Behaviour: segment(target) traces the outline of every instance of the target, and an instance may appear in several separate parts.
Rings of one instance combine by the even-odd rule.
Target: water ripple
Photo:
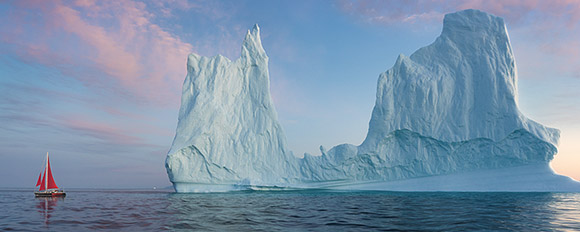
[[[533,231],[542,230],[578,230],[580,226],[580,194],[576,193],[410,193],[388,192],[339,192],[317,191],[261,192],[255,191],[209,194],[180,194],[163,192],[93,191],[70,191],[66,199],[35,199],[31,191],[0,191],[0,204],[3,209],[0,215],[0,230],[36,231],[75,230],[102,230],[107,229],[137,231],[181,230],[226,231],[313,231],[385,230],[389,231],[434,230],[444,231],[501,230]]]

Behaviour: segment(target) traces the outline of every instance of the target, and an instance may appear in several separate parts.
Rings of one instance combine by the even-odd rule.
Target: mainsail
[[[46,167],[45,165],[44,176],[42,171],[40,174],[36,185],[37,186],[41,185],[40,186],[39,191],[43,191],[51,189],[58,189],[58,187],[55,182],[51,171],[48,154],[47,152]]]

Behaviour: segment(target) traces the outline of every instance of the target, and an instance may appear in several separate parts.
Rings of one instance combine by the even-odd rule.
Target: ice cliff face
[[[175,139],[167,157],[166,164],[169,177],[177,191],[229,190],[234,186],[267,186],[344,188],[351,185],[355,188],[397,190],[392,183],[411,178],[439,176],[476,172],[477,179],[485,179],[489,170],[516,170],[536,170],[540,164],[542,172],[535,172],[538,176],[528,175],[527,184],[516,190],[542,190],[544,185],[529,187],[540,175],[547,182],[564,182],[576,186],[571,180],[564,180],[548,170],[548,163],[557,152],[558,130],[545,127],[528,119],[520,113],[517,107],[517,77],[515,61],[503,19],[475,10],[466,10],[445,16],[443,31],[434,43],[417,51],[409,57],[401,55],[394,66],[379,77],[376,102],[365,141],[359,146],[345,144],[337,146],[327,151],[321,147],[321,156],[306,155],[303,159],[296,158],[289,151],[269,93],[268,58],[262,47],[257,26],[248,32],[243,43],[241,57],[233,62],[222,56],[207,58],[191,54],[188,59],[188,73],[183,86],[182,102]],[[510,188],[519,177],[494,187],[494,191]]]

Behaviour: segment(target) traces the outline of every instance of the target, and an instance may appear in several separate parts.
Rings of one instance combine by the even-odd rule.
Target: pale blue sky
[[[505,18],[518,66],[521,110],[529,117],[539,122],[562,130],[560,152],[553,164],[557,171],[580,179],[580,146],[576,144],[580,136],[580,3],[561,1],[540,2],[520,1],[184,1],[80,1],[3,1],[0,5],[0,175],[0,187],[32,187],[42,167],[43,156],[49,150],[57,184],[67,187],[149,187],[170,185],[164,167],[164,160],[174,135],[187,54],[193,52],[206,56],[222,54],[233,60],[238,58],[242,41],[247,30],[257,23],[261,28],[263,46],[270,58],[271,92],[291,149],[297,155],[307,152],[317,155],[319,146],[331,147],[343,143],[360,144],[365,137],[374,101],[377,76],[391,67],[400,53],[408,55],[433,41],[441,32],[443,14],[467,8],[476,8]]]

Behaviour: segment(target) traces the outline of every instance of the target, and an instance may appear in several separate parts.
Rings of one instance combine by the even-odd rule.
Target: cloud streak
[[[449,0],[413,1],[359,1],[345,0],[339,2],[338,6],[341,11],[362,22],[388,26],[403,25],[412,26],[437,25],[441,23],[444,14],[466,9],[479,9],[497,15],[506,19],[512,39],[521,37],[527,47],[521,47],[520,51],[528,56],[554,58],[549,62],[534,62],[545,67],[541,69],[553,68],[559,71],[558,75],[570,76],[579,75],[580,53],[578,38],[580,38],[580,1],[566,0],[543,1],[539,0],[479,0],[471,1]]]
[[[79,117],[73,117],[66,120],[62,120],[66,127],[70,129],[75,131],[75,134],[80,135],[90,136],[101,140],[106,143],[112,143],[122,145],[143,145],[144,141],[140,138],[133,136],[128,135],[122,131],[118,128],[114,127],[110,124],[100,123],[90,120],[83,120]]]
[[[551,1],[529,0],[476,0],[472,1],[450,0],[442,0],[420,1],[416,0],[406,1],[384,1],[376,0],[362,1],[344,0],[339,2],[338,6],[344,12],[367,22],[374,23],[394,24],[407,23],[424,23],[431,20],[439,21],[446,13],[467,9],[479,9],[505,18],[509,21],[515,23],[527,23],[528,20],[535,20],[552,19],[563,20],[568,27],[577,27],[577,24],[580,19],[580,2],[572,0],[557,0]],[[529,17],[534,13],[534,17]]]
[[[179,97],[179,88],[185,75],[186,55],[193,50],[193,46],[163,29],[152,21],[155,16],[147,11],[145,3],[132,1],[93,1],[53,2],[17,1],[15,9],[3,19],[11,19],[11,25],[4,25],[2,42],[11,44],[15,51],[24,61],[32,61],[59,68],[66,74],[81,81],[88,87],[105,88],[121,96],[130,97],[159,105],[174,104]],[[87,75],[86,68],[92,69],[102,75]]]

